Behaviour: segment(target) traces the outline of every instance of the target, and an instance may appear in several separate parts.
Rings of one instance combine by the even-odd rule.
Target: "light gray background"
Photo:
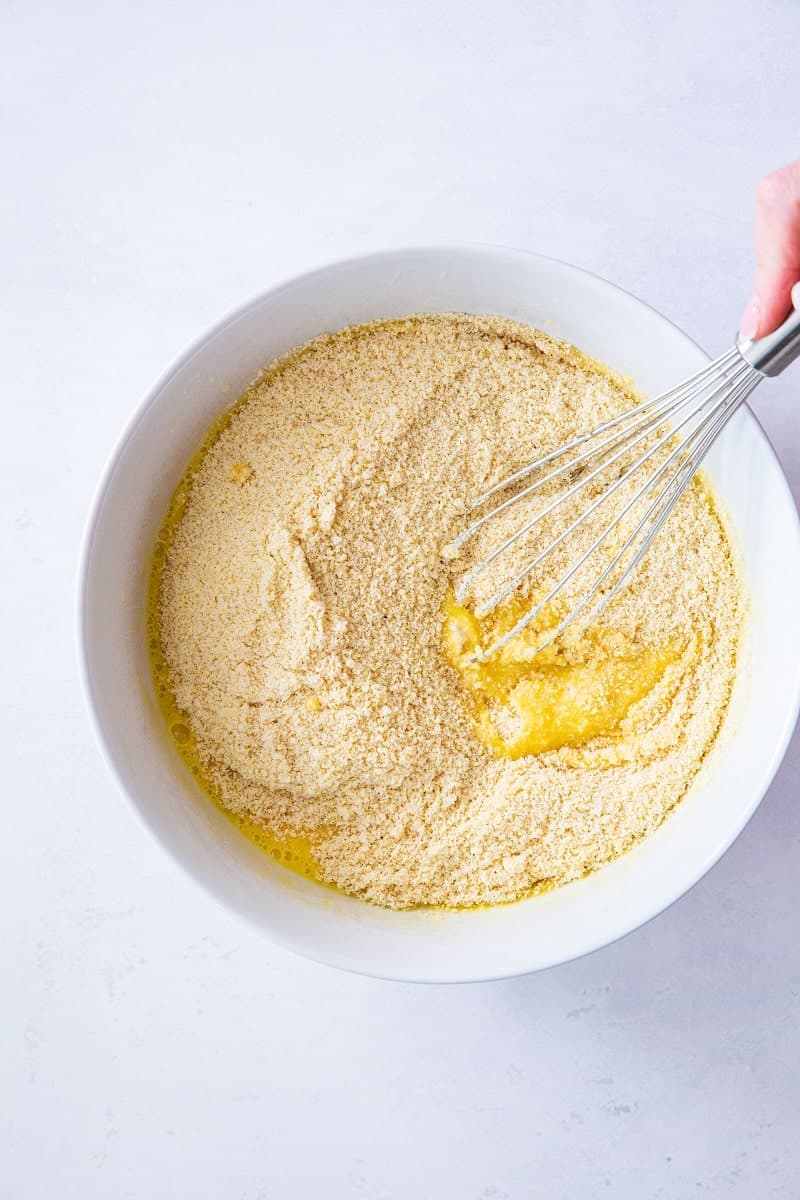
[[[792,2],[572,3],[268,3],[141,0],[137,4],[3,0],[0,9],[3,186],[0,190],[0,368],[4,409],[0,459],[4,700],[2,879],[3,1016],[0,1022],[0,1195],[4,1199],[467,1200],[798,1196],[800,1103],[800,743],[796,737],[767,800],[731,852],[693,892],[647,927],[604,952],[541,975],[487,986],[417,987],[352,978],[293,958],[260,939],[186,880],[139,825],[100,760],[76,686],[72,598],[79,537],[96,479],[133,406],[186,343],[238,303],[290,274],[359,249],[450,239],[493,241],[537,249],[587,267],[642,295],[714,352],[728,346],[749,289],[752,188],[765,171],[800,153],[797,75],[800,5]],[[756,408],[800,493],[799,370],[758,393]]]

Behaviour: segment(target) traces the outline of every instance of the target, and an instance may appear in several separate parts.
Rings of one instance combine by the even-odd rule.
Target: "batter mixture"
[[[685,793],[717,736],[732,687],[744,605],[725,527],[702,480],[691,485],[631,581],[589,630],[572,629],[540,656],[530,652],[580,594],[587,580],[577,575],[563,597],[500,654],[478,663],[472,659],[559,576],[602,527],[602,514],[554,554],[525,591],[479,622],[471,610],[548,540],[547,523],[488,571],[464,606],[454,601],[453,584],[490,545],[542,507],[542,495],[528,499],[482,531],[463,558],[450,562],[444,549],[467,523],[466,502],[520,466],[638,400],[626,382],[564,343],[505,319],[451,314],[369,324],[317,339],[269,367],[208,438],[177,491],[155,552],[150,635],[155,675],[176,744],[217,802],[278,858],[348,893],[391,907],[478,905],[510,901],[599,867],[654,830]]]

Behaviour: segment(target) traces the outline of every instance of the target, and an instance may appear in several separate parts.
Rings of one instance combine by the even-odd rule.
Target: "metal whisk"
[[[800,311],[794,311],[777,331],[756,341],[742,342],[675,387],[582,434],[495,484],[470,504],[470,512],[484,507],[489,499],[528,479],[522,488],[475,519],[446,549],[452,559],[478,530],[522,499],[559,480],[566,483],[565,489],[473,566],[454,588],[457,602],[464,603],[479,576],[512,546],[619,462],[617,477],[492,596],[474,607],[476,616],[485,617],[516,590],[552,553],[628,482],[636,488],[588,548],[514,626],[473,658],[482,660],[500,650],[552,603],[638,504],[646,506],[642,516],[572,609],[532,652],[540,653],[585,612],[587,622],[595,620],[623,586],[637,567],[726,424],[764,376],[776,376],[800,354]],[[638,446],[642,451],[628,462]],[[661,451],[665,457],[655,465]]]

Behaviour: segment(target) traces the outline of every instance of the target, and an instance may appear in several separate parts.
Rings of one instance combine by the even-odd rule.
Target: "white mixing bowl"
[[[537,255],[494,247],[468,246],[393,251],[337,263],[279,286],[238,311],[199,341],[158,384],[133,419],[102,481],[85,540],[79,612],[81,659],[87,693],[108,762],[138,811],[161,842],[195,879],[279,943],[312,959],[375,976],[416,981],[477,981],[529,972],[579,956],[615,940],[663,910],[704,875],[740,832],[767,789],[791,736],[800,702],[800,536],[796,511],[780,466],[752,414],[740,411],[708,461],[708,470],[738,535],[751,604],[748,632],[731,704],[718,743],[689,794],[657,832],[611,865],[561,889],[506,907],[467,912],[389,912],[334,893],[293,874],[258,851],[207,800],[169,742],[151,684],[145,635],[146,586],[154,538],[178,478],[211,422],[272,358],[317,334],[359,322],[419,312],[458,311],[505,315],[545,328],[632,377],[653,395],[707,362],[701,350],[666,319],[623,291],[581,270]]]

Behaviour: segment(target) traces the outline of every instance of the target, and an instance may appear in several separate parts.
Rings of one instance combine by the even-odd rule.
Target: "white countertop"
[[[0,332],[4,415],[0,473],[5,643],[3,749],[5,808],[2,842],[4,1000],[0,1036],[0,1197],[4,1200],[311,1200],[627,1200],[798,1197],[800,1170],[800,740],[797,736],[761,809],[723,861],[686,897],[638,933],[577,963],[511,982],[455,987],[397,985],[347,976],[292,957],[258,937],[186,879],[140,825],[101,762],[76,683],[73,595],[78,543],[93,488],[114,441],[145,390],[190,340],[239,302],[298,270],[365,248],[466,238],[529,247],[578,263],[637,292],[715,352],[728,346],[749,288],[752,192],[759,175],[799,154],[797,72],[800,8],[781,0],[668,4],[419,3],[142,1],[132,6],[9,0],[0,9],[0,89],[11,118],[0,135],[6,183],[0,192]],[[800,495],[799,371],[757,393],[756,407]]]

